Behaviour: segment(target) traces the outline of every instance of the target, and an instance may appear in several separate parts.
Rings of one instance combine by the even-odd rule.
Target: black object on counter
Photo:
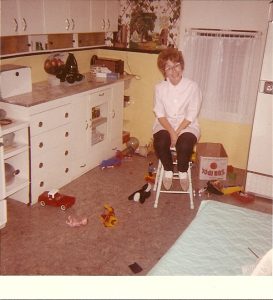
[[[71,84],[75,82],[76,81],[81,81],[84,77],[83,75],[79,73],[77,62],[74,55],[71,53],[69,53],[68,57],[64,66],[61,67],[60,71],[56,76],[62,82],[66,81]]]

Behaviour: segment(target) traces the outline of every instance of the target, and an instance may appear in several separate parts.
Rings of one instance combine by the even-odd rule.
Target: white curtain
[[[203,93],[203,102],[200,114],[201,117],[213,120],[218,120],[230,122],[252,123],[255,107],[259,78],[260,73],[261,51],[261,38],[259,34],[251,35],[253,37],[236,34],[219,34],[199,33],[188,31],[184,37],[182,44],[182,50],[185,61],[185,67],[184,76],[190,78],[197,82]]]

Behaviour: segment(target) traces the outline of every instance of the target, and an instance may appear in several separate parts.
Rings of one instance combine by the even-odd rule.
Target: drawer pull
[[[43,187],[44,186],[44,182],[42,180],[40,183],[40,187]]]
[[[67,149],[65,152],[65,156],[67,156],[69,152]]]
[[[38,125],[40,127],[44,126],[43,125],[43,122],[41,120]]]
[[[69,114],[67,111],[65,114],[65,118],[68,118]]]
[[[39,168],[42,168],[43,167],[43,163],[41,163],[43,162],[39,163]]]
[[[69,168],[66,168],[65,171],[65,173],[68,173],[69,172]]]
[[[68,137],[69,136],[69,132],[66,132],[65,135],[65,137]]]
[[[43,142],[40,142],[39,145],[40,148],[44,147],[43,146]]]
[[[104,92],[102,93],[100,93],[99,96],[104,96]]]

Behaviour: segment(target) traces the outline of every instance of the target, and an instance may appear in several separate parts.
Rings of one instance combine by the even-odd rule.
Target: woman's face
[[[181,65],[179,62],[173,62],[169,60],[166,63],[165,70],[165,74],[166,78],[168,78],[173,85],[177,85],[180,81],[182,77],[182,73],[183,73]]]

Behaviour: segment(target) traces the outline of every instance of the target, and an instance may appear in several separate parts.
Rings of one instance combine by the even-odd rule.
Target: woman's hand
[[[179,137],[180,132],[184,129],[188,127],[191,123],[191,122],[185,119],[180,123],[180,124],[176,131],[176,132]]]
[[[168,133],[170,133],[171,141],[171,147],[174,147],[176,144],[178,137],[178,135],[176,131],[172,130],[172,131]]]
[[[178,134],[170,124],[166,117],[162,117],[157,119],[159,120],[159,121],[162,126],[169,132],[171,140],[171,147],[174,147],[175,146],[179,135]]]

